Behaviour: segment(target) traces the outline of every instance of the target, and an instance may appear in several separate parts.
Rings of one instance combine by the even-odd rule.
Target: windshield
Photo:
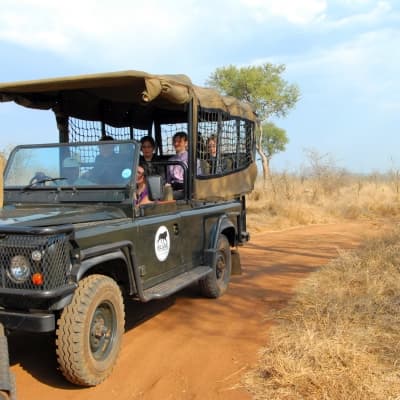
[[[61,144],[17,147],[12,153],[8,161],[4,177],[4,188],[10,187],[27,188],[53,187],[55,186],[66,187],[118,185],[124,186],[129,183],[132,177],[133,157],[137,144],[130,142],[122,143],[109,141],[86,144]]]

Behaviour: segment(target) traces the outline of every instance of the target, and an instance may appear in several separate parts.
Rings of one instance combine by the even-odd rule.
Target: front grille
[[[47,291],[65,285],[68,280],[68,273],[70,262],[70,250],[71,248],[68,235],[64,233],[47,235],[39,235],[12,233],[0,234],[0,288],[42,291]],[[43,277],[43,284],[39,285],[33,285],[31,277],[23,283],[17,283],[10,278],[9,271],[10,261],[15,256],[22,256],[29,260],[32,272],[31,276],[35,273],[41,273]],[[42,255],[41,261],[33,261],[31,256],[34,250],[38,250]]]

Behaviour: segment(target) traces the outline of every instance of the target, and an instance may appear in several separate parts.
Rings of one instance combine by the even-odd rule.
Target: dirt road
[[[189,288],[166,300],[146,304],[128,303],[127,308],[127,326],[119,361],[111,377],[98,387],[85,389],[75,387],[66,382],[59,374],[54,353],[53,338],[49,335],[17,335],[9,337],[11,365],[17,381],[18,400],[79,400],[131,399],[136,400],[248,400],[252,398],[240,384],[243,374],[257,362],[257,352],[266,342],[269,327],[264,317],[269,310],[283,307],[290,296],[295,285],[308,273],[337,255],[339,249],[355,247],[366,234],[376,233],[381,227],[370,223],[347,223],[305,227],[277,232],[266,232],[253,235],[250,243],[240,249],[244,274],[233,277],[229,292],[218,301],[200,298],[195,287]]]

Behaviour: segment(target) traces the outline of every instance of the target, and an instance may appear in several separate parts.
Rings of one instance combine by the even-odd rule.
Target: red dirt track
[[[377,224],[359,222],[302,227],[278,232],[265,232],[252,235],[250,242],[240,249],[243,272],[242,276],[234,276],[227,294],[217,300],[205,299],[199,296],[196,287],[190,287],[167,299],[144,304],[129,302],[126,308],[127,324],[119,360],[111,376],[102,384],[93,388],[78,388],[66,382],[57,369],[53,335],[16,334],[9,337],[10,361],[16,378],[18,400],[108,400],[112,398],[116,400],[250,400],[251,396],[241,385],[242,376],[257,363],[257,351],[266,344],[269,324],[264,318],[269,310],[283,307],[291,295],[296,284],[310,272],[338,255],[338,250],[356,247],[364,237],[364,233],[375,234],[381,229]]]

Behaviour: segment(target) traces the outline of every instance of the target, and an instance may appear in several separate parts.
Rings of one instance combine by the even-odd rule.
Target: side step
[[[175,277],[143,291],[144,296],[144,300],[147,301],[154,299],[159,299],[167,297],[174,293],[195,282],[209,274],[213,270],[208,266],[199,266],[191,270],[183,273]]]

